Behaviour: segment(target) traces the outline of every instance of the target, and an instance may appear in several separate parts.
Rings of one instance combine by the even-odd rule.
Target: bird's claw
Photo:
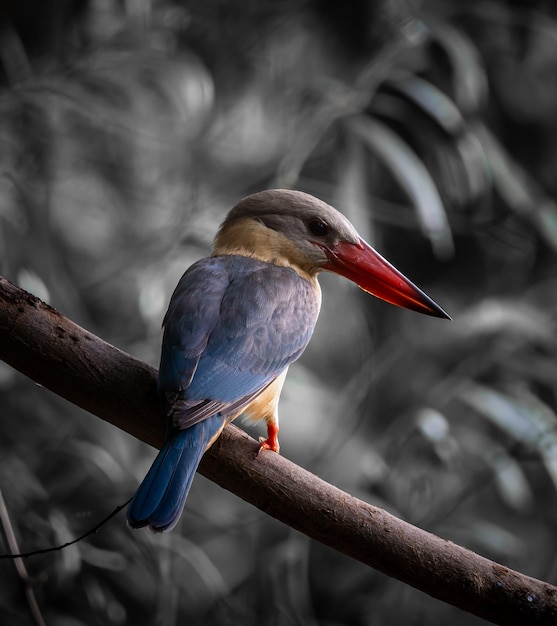
[[[267,439],[262,438],[264,437],[259,437],[259,449],[257,452],[257,456],[261,455],[262,450],[271,450],[278,453],[280,449],[278,438],[278,428],[267,427]]]

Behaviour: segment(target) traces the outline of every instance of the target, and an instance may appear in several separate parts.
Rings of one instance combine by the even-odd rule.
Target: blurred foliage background
[[[555,332],[557,309],[557,16],[553,2],[512,0],[312,2],[151,0],[108,2],[104,0],[14,1],[0,5],[0,273],[44,299],[89,330],[157,366],[161,321],[173,286],[190,263],[208,253],[214,231],[227,210],[243,195],[272,186],[289,186],[313,193],[344,211],[365,237],[434,298],[455,318],[450,324],[383,305],[340,279],[324,275],[324,309],[311,346],[290,373],[281,404],[281,453],[340,487],[415,524],[533,576],[557,584],[557,338]],[[63,551],[30,559],[27,564],[40,612],[47,624],[186,624],[303,625],[478,624],[482,622],[306,539],[198,476],[179,527],[166,537],[127,530],[122,513],[94,536]],[[153,450],[52,395],[0,362],[0,487],[11,526],[23,551],[62,543],[86,531],[132,494],[154,456]],[[0,561],[0,621],[8,626],[33,623],[21,580],[12,562]],[[0,547],[6,553],[6,514]]]

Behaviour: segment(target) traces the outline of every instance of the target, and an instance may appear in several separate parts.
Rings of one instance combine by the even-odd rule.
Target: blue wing
[[[159,376],[159,390],[165,414],[180,428],[186,428],[218,412],[225,414],[236,413],[272,381],[303,352],[312,334],[319,310],[319,295],[315,287],[291,269],[239,256],[217,256],[201,260],[192,266],[182,278],[173,295],[164,323],[165,328]]]

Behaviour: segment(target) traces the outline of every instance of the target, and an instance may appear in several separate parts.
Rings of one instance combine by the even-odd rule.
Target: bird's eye
[[[329,228],[327,224],[321,220],[315,219],[309,223],[309,228],[312,233],[319,237],[323,237],[329,234]]]

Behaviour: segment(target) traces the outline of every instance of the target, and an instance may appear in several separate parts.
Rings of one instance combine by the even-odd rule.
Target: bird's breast
[[[278,405],[281,393],[287,375],[288,367],[283,372],[254,399],[242,412],[249,421],[256,422],[264,419],[267,420],[277,419],[278,409]]]

